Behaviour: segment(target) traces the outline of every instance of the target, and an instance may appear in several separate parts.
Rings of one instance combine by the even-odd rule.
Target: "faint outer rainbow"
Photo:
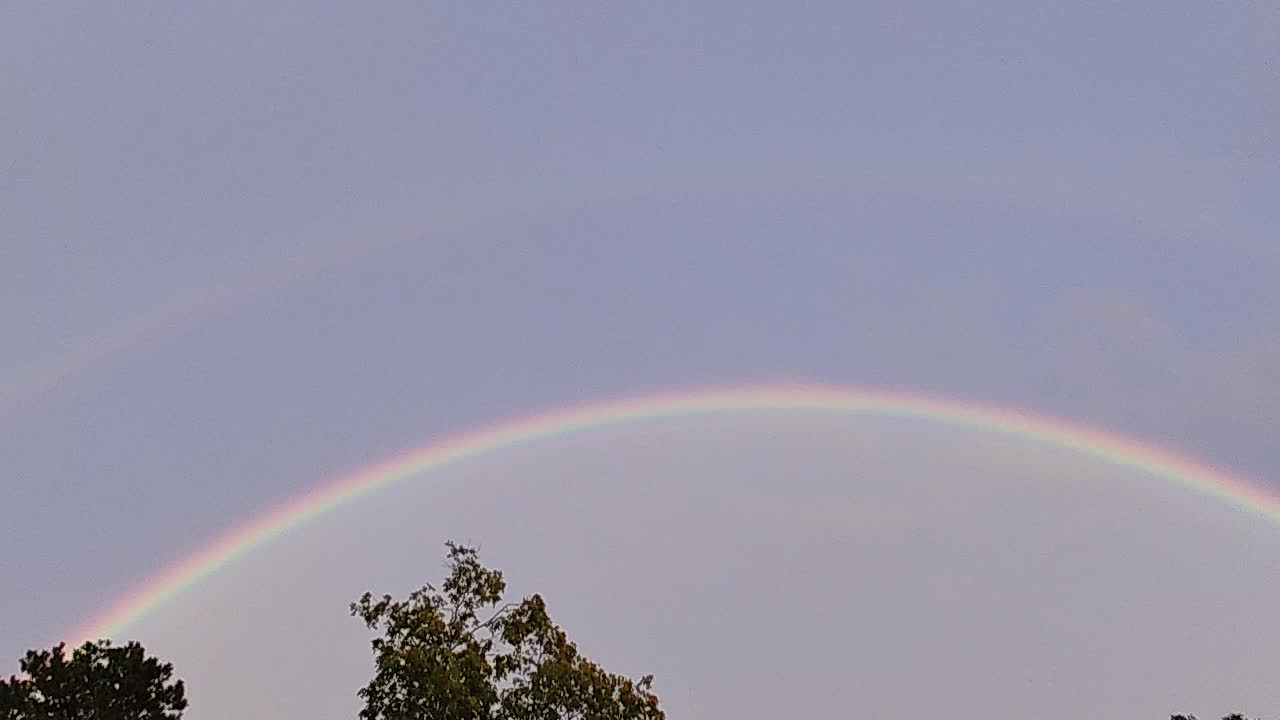
[[[1018,410],[986,406],[909,392],[808,385],[785,384],[706,389],[614,399],[547,412],[444,438],[337,479],[314,492],[268,512],[249,523],[232,530],[123,597],[74,634],[78,641],[117,636],[150,612],[171,601],[203,579],[274,538],[344,504],[405,479],[513,446],[583,430],[664,418],[766,411],[803,411],[908,418],[1001,434],[1069,450],[1115,465],[1167,479],[1280,524],[1280,491],[1141,441]]]
[[[87,375],[170,332],[177,332],[260,296],[317,276],[346,262],[416,239],[435,237],[504,220],[550,218],[584,209],[681,198],[713,199],[745,192],[841,192],[922,198],[938,197],[984,206],[992,202],[1033,212],[1068,213],[1075,217],[1141,222],[1148,232],[1181,237],[1191,231],[1213,237],[1226,235],[1251,240],[1258,249],[1277,247],[1273,236],[1239,224],[1209,208],[1169,202],[1164,195],[1148,198],[1133,195],[1131,185],[1101,184],[1100,178],[1066,178],[1059,173],[1032,175],[1025,169],[1016,176],[984,175],[967,166],[949,171],[932,163],[923,168],[896,167],[872,172],[829,172],[802,162],[776,161],[699,175],[660,174],[623,179],[579,178],[558,186],[539,181],[502,190],[486,187],[480,195],[454,199],[441,205],[416,211],[419,220],[373,230],[368,228],[317,242],[306,242],[271,257],[253,259],[239,271],[197,282],[184,292],[148,303],[141,312],[121,319],[99,333],[73,340],[64,352],[35,360],[9,377],[0,376],[0,423],[15,419]]]

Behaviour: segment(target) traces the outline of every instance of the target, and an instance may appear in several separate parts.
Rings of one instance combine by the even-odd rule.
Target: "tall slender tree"
[[[584,657],[550,617],[542,597],[536,594],[516,602],[503,602],[506,584],[501,572],[481,566],[475,549],[448,543],[449,575],[439,589],[429,584],[398,601],[387,595],[375,600],[369,592],[351,606],[351,613],[380,634],[371,642],[375,658],[375,677],[358,693],[366,704],[359,717],[363,720],[402,720],[409,717],[451,720],[665,720],[658,698],[652,691],[652,675],[636,680],[610,673]]]

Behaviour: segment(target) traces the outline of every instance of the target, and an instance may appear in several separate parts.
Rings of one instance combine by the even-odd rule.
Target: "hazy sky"
[[[8,4],[0,16],[0,437],[0,654],[45,644],[211,537],[351,469],[469,426],[617,393],[780,378],[908,388],[1064,416],[1165,444],[1280,487],[1280,283],[1280,14],[1264,3],[980,4],[872,3],[617,5],[566,2],[485,8],[470,4],[280,2],[98,8],[80,3]],[[806,432],[774,432],[766,443],[788,463],[727,462],[763,442],[732,424],[664,437],[640,449],[625,435],[567,441],[538,463],[502,465],[512,487],[541,488],[548,507],[571,507],[583,487],[611,508],[652,468],[655,487],[717,488],[685,525],[699,566],[639,520],[628,526],[657,547],[651,560],[675,584],[708,567],[738,579],[755,552],[772,563],[780,530],[745,523],[738,486],[773,487],[766,505],[791,528],[812,522],[804,498],[783,491],[816,471],[857,475],[846,492],[921,482],[872,516],[913,515],[940,483],[983,484],[1020,448],[990,447],[971,464],[917,464],[921,446],[950,451],[974,438],[893,426],[900,453],[806,455]],[[546,580],[607,661],[669,668],[672,705],[709,718],[733,716],[714,677],[694,674],[676,631],[715,603],[705,594],[679,617],[640,617],[634,633],[594,612],[574,558],[552,552],[572,531],[572,512],[532,551],[495,517],[515,518],[524,501],[507,500],[507,515],[477,510],[475,535],[513,575]],[[1152,588],[1178,577],[1179,619],[1196,618],[1201,638],[1234,637],[1216,603],[1235,586],[1258,592],[1234,616],[1278,592],[1256,565],[1280,547],[1280,532],[1242,518],[1238,536],[1206,500],[1203,508],[1133,518],[1125,541],[1163,559]],[[382,554],[366,574],[326,576],[299,536],[204,589],[200,607],[232,608],[248,600],[251,572],[326,578],[334,591],[358,595],[372,579],[410,586],[435,572],[444,531],[422,518],[397,537],[417,550]],[[1176,698],[1209,717],[1228,690],[1276,708],[1274,661],[1246,643],[1229,657],[1193,643],[1187,653],[1242,680]],[[1017,586],[1036,547],[1057,547],[1060,532],[1008,508],[1009,535],[985,536],[973,517],[956,545],[993,552],[992,578]],[[884,670],[874,698],[816,697],[813,713],[920,696],[919,684],[941,683],[948,645],[918,628],[927,673]],[[999,717],[1051,716],[1054,694],[1032,682],[972,691]],[[1044,498],[1018,497],[1052,516],[1054,488],[1071,462],[1038,451],[1016,487],[1044,489]],[[1166,646],[1126,645],[1136,689],[1168,689]],[[195,677],[212,628],[184,637],[174,625],[154,638],[190,656],[192,695],[228,679]],[[370,508],[305,532],[321,548],[381,522]],[[1165,698],[1127,697],[1099,686],[1094,707],[1174,711]],[[765,673],[744,649],[723,649],[719,673]],[[1044,638],[1014,622],[997,632],[1001,654]],[[591,483],[576,464],[593,462],[632,473]],[[1091,655],[1073,645],[1061,658],[1065,684]],[[1280,624],[1263,612],[1245,639],[1276,638]],[[244,697],[243,717],[276,717],[266,698]],[[850,448],[877,447],[874,424],[847,434]],[[1142,575],[1116,566],[1129,598],[1143,597]],[[1153,551],[1141,533],[1210,555]],[[931,548],[878,538],[906,559]],[[850,595],[857,574],[837,573],[831,593]],[[469,532],[461,499],[447,532]],[[243,631],[267,644],[276,630],[267,622]],[[656,627],[676,646],[643,645]],[[981,633],[961,612],[948,627]],[[342,599],[330,621],[348,630]],[[425,485],[420,504],[442,512]],[[724,598],[749,590],[726,580]],[[773,634],[750,646],[786,646]],[[775,611],[788,594],[760,599]]]

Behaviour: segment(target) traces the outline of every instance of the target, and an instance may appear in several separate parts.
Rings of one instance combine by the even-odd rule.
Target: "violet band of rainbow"
[[[1114,465],[1165,479],[1280,525],[1280,490],[1135,439],[1020,410],[983,405],[913,392],[822,385],[782,384],[699,389],[619,398],[554,410],[447,437],[345,475],[304,496],[284,504],[228,532],[119,599],[72,634],[76,642],[116,637],[158,608],[173,601],[200,582],[266,543],[350,502],[408,479],[504,449],[585,430],[676,417],[775,411],[802,411],[904,418],[985,431],[1067,450]]]

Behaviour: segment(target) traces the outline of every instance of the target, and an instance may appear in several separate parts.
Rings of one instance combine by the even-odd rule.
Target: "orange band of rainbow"
[[[79,641],[117,636],[153,610],[168,603],[204,579],[271,540],[345,504],[403,480],[502,449],[589,429],[674,417],[769,411],[802,411],[907,418],[1001,434],[1072,451],[1118,466],[1166,479],[1280,524],[1280,491],[1137,440],[1017,410],[991,407],[907,392],[804,385],[768,385],[679,392],[618,399],[547,412],[442,439],[337,479],[311,494],[285,504],[225,534],[117,601],[73,634]]]

